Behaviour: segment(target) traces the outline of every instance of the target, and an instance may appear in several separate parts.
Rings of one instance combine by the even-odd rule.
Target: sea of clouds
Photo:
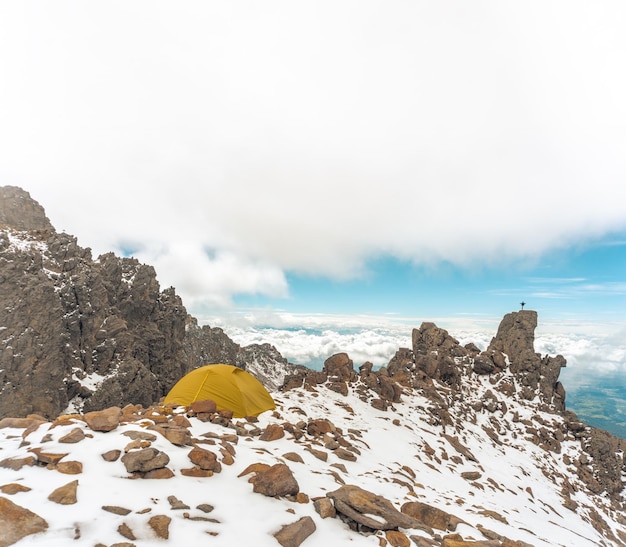
[[[377,327],[375,318],[351,318],[350,323],[342,324],[327,317],[310,318],[305,326],[295,326],[293,317],[282,325],[261,326],[257,325],[231,324],[213,325],[222,327],[228,336],[241,345],[269,343],[291,362],[315,369],[321,369],[325,360],[335,353],[346,352],[354,362],[355,369],[368,360],[376,367],[385,366],[399,348],[411,348],[412,328],[420,326],[421,322],[410,324],[380,320]],[[613,330],[592,325],[587,327],[554,324],[540,326],[535,333],[535,350],[542,355],[563,355],[567,361],[567,365],[560,375],[567,391],[596,383],[603,377],[626,375],[626,329],[617,327]],[[445,329],[462,344],[472,342],[482,349],[486,349],[497,330],[497,322],[486,321],[478,322],[441,319],[433,322]]]

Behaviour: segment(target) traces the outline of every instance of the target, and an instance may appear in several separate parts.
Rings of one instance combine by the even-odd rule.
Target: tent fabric
[[[271,410],[275,408],[275,403],[268,391],[254,376],[242,369],[231,365],[221,364],[211,364],[194,369],[178,381],[172,388],[164,399],[165,404],[189,405],[193,402],[210,399],[216,402],[218,410],[232,410],[235,417],[255,416],[266,410]]]

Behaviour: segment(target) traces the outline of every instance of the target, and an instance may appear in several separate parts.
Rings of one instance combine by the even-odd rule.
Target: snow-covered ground
[[[388,499],[398,509],[407,501],[421,501],[452,514],[466,522],[455,529],[464,539],[485,540],[479,525],[501,536],[540,547],[620,545],[607,540],[594,528],[590,511],[595,507],[615,534],[619,527],[606,498],[589,494],[578,480],[574,466],[565,462],[579,458],[579,443],[572,436],[561,443],[561,453],[548,452],[528,440],[523,420],[553,423],[557,416],[539,413],[533,404],[507,400],[508,412],[477,412],[464,418],[462,427],[443,427],[432,420],[431,401],[416,393],[407,394],[391,409],[381,412],[356,396],[353,383],[347,398],[322,386],[312,390],[301,388],[274,394],[278,409],[260,414],[258,423],[233,420],[248,431],[274,424],[295,424],[321,418],[329,419],[358,452],[356,462],[341,459],[316,438],[306,434],[297,440],[290,432],[278,440],[264,441],[254,435],[240,434],[233,440],[234,429],[190,417],[192,437],[216,442],[200,446],[214,452],[222,462],[222,471],[206,478],[183,477],[180,470],[193,467],[188,457],[192,446],[175,446],[158,433],[151,446],[168,454],[172,479],[132,479],[121,460],[106,462],[101,455],[109,450],[123,450],[132,441],[124,432],[146,430],[153,420],[122,424],[110,433],[92,431],[79,417],[55,428],[46,422],[23,439],[24,429],[0,428],[0,461],[32,455],[31,449],[41,447],[47,453],[68,453],[62,461],[82,461],[83,472],[73,476],[40,466],[24,467],[16,471],[0,466],[0,486],[17,483],[31,490],[2,496],[44,518],[49,526],[46,532],[23,538],[17,547],[40,545],[52,547],[108,545],[128,541],[117,530],[125,523],[135,534],[134,545],[197,545],[274,547],[279,544],[273,536],[281,527],[307,515],[314,520],[317,530],[302,543],[306,547],[337,545],[378,546],[382,533],[367,535],[353,531],[340,518],[321,518],[311,501],[339,488],[342,483],[356,485]],[[286,463],[310,501],[303,503],[254,493],[249,474],[239,476],[249,465]],[[78,479],[77,504],[62,506],[47,499],[52,490]],[[147,523],[155,515],[170,516],[169,539],[158,539]],[[565,480],[576,486],[577,511],[563,508],[562,485]],[[490,386],[488,380],[477,378],[467,395],[467,403],[480,399]],[[59,439],[79,426],[88,436],[76,444],[59,443]],[[229,466],[221,451],[224,438],[235,450],[234,461]],[[131,511],[126,515],[117,515],[101,509],[105,506],[121,506]],[[403,530],[407,536],[432,538],[428,533],[416,529]],[[173,509],[168,499],[173,495],[190,509]],[[307,447],[328,453],[327,461],[319,460]],[[499,430],[498,442],[492,442],[484,429]],[[462,472],[478,472],[480,476],[472,480],[462,477]],[[292,451],[300,455],[303,463],[284,457]],[[207,514],[196,508],[207,503],[215,508]],[[450,532],[436,531],[438,539]],[[517,411],[519,420],[510,419]]]

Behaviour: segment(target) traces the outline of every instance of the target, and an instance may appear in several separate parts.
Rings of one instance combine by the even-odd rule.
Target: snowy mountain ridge
[[[626,544],[623,491],[617,496],[591,491],[580,475],[580,466],[592,469],[575,430],[561,415],[537,409],[536,402],[495,395],[488,378],[476,376],[462,388],[466,404],[448,406],[450,423],[442,424],[433,407],[432,397],[404,387],[400,400],[381,411],[370,404],[378,396],[359,379],[347,383],[347,396],[324,385],[305,385],[274,394],[278,409],[249,420],[234,420],[224,413],[202,414],[201,409],[129,406],[81,415],[61,416],[52,423],[34,418],[0,420],[0,504],[15,504],[11,511],[0,512],[0,537],[5,537],[10,526],[7,515],[28,511],[45,521],[36,532],[19,539],[16,545],[178,545],[186,541],[223,546],[241,544],[297,546],[333,545],[504,546],[609,546]],[[382,498],[411,520],[386,529],[390,516],[371,514],[373,497]],[[381,522],[379,530],[358,523],[359,504],[345,508],[342,487],[354,487],[364,500],[366,523]],[[159,463],[139,469],[124,463],[125,455],[139,455],[151,449],[153,462],[166,453]],[[543,431],[562,432],[559,451],[540,441]],[[263,491],[261,478],[275,467],[287,474],[272,477],[273,491]],[[436,381],[433,388],[444,399],[450,396],[450,388]],[[202,460],[191,454],[195,451],[211,452]],[[278,533],[286,526],[291,526],[286,539]]]

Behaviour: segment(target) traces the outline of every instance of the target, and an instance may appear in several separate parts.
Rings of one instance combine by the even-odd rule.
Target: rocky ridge
[[[241,348],[220,329],[197,325],[197,321],[189,315],[174,288],[160,289],[154,268],[136,260],[107,253],[93,260],[90,249],[79,247],[76,237],[56,232],[41,206],[19,187],[0,186],[0,309],[4,310],[0,323],[0,416],[25,416],[33,412],[52,419],[70,408],[88,411],[135,403],[147,405],[159,400],[187,371],[209,362],[220,362],[254,370],[259,362],[270,386],[280,383],[285,370],[292,366],[270,345]]]

